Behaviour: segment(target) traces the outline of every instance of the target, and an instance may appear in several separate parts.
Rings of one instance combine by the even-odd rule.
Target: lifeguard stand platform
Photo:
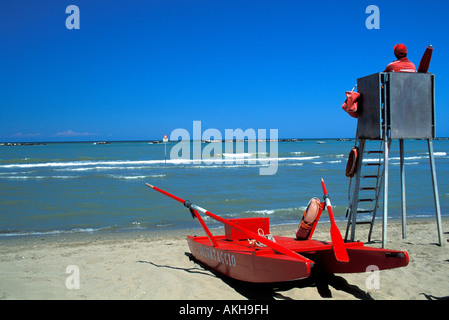
[[[444,244],[441,222],[441,217],[432,141],[435,137],[435,79],[434,74],[426,73],[387,73],[381,72],[357,79],[357,90],[360,94],[358,106],[358,119],[356,141],[358,156],[354,178],[350,183],[349,202],[347,213],[348,220],[345,237],[345,241],[355,241],[356,224],[370,224],[368,239],[370,242],[380,195],[383,190],[382,246],[385,247],[387,239],[388,193],[388,185],[389,181],[388,168],[390,147],[393,139],[399,139],[400,157],[401,199],[402,221],[402,237],[406,239],[406,210],[404,156],[404,139],[421,139],[427,141],[428,147],[433,188],[439,242],[440,246]],[[376,143],[377,140],[378,145],[374,150],[367,148],[368,144]],[[370,158],[363,161],[364,155],[375,155],[375,159]]]

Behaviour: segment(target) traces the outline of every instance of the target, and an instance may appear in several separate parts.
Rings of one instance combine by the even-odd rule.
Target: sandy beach
[[[19,238],[0,239],[0,299],[138,299],[161,300],[194,300],[198,299],[221,300],[273,299],[278,300],[330,299],[341,300],[363,299],[386,300],[413,300],[440,299],[449,297],[449,243],[442,247],[438,246],[435,219],[407,221],[407,239],[402,239],[400,221],[389,221],[387,248],[407,251],[411,257],[408,267],[380,272],[379,288],[367,288],[366,281],[369,274],[341,274],[321,275],[281,286],[257,285],[237,282],[215,274],[190,259],[189,251],[185,237],[187,233],[202,235],[202,230],[151,233],[147,232],[96,234],[80,234]],[[288,236],[293,235],[296,225],[271,226],[271,234]],[[329,240],[329,224],[319,223],[314,239]],[[373,238],[378,240],[369,245],[380,247],[381,223],[377,222]],[[366,242],[366,227],[358,225],[357,238]],[[444,241],[449,237],[449,219],[443,219]],[[79,287],[74,277],[79,271]],[[345,224],[340,224],[340,229],[345,231]],[[214,230],[218,235],[222,230]]]

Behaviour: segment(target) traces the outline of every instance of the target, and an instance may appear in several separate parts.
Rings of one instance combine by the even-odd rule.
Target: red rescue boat
[[[323,180],[322,184],[325,195],[325,202],[320,203],[318,213],[315,220],[311,225],[306,238],[300,239],[289,237],[271,236],[269,230],[269,218],[224,219],[200,207],[149,184],[146,185],[159,192],[164,194],[181,203],[189,209],[193,217],[197,218],[208,236],[188,236],[187,239],[190,250],[194,258],[213,270],[238,280],[255,283],[271,283],[297,280],[309,277],[311,272],[312,268],[331,273],[352,273],[365,272],[369,270],[383,270],[407,266],[409,259],[408,252],[368,247],[361,242],[344,242],[333,218],[332,208]],[[326,205],[331,219],[331,236],[332,242],[313,240],[312,236],[320,216]],[[225,225],[225,235],[213,236],[200,216],[199,212],[221,222]]]

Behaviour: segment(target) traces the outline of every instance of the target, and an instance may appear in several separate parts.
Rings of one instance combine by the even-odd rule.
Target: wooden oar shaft
[[[179,202],[184,204],[185,201],[182,199],[163,190],[159,188],[148,183],[146,183],[147,186],[169,197]]]
[[[189,209],[193,211],[193,213],[198,220],[201,225],[206,233],[209,239],[214,247],[219,247],[219,246],[213,235],[212,235],[210,231],[207,227],[201,216],[196,210],[192,209]]]

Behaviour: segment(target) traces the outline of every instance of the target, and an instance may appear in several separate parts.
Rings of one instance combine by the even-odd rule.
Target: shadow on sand
[[[184,268],[166,265],[159,265],[152,262],[144,261],[136,261],[139,263],[147,263],[159,268],[166,268],[184,271],[190,273],[196,273],[218,278],[235,290],[237,292],[250,300],[272,300],[276,299],[283,300],[292,300],[291,298],[283,295],[282,292],[297,288],[301,289],[306,288],[315,287],[320,296],[324,298],[332,298],[331,287],[337,290],[345,292],[354,296],[355,298],[363,300],[374,300],[369,294],[358,287],[350,284],[343,278],[333,274],[320,272],[313,270],[309,278],[295,281],[281,283],[259,284],[245,282],[233,279],[209,269],[200,262],[195,259],[189,252],[184,253],[191,260],[201,267],[188,268]]]

